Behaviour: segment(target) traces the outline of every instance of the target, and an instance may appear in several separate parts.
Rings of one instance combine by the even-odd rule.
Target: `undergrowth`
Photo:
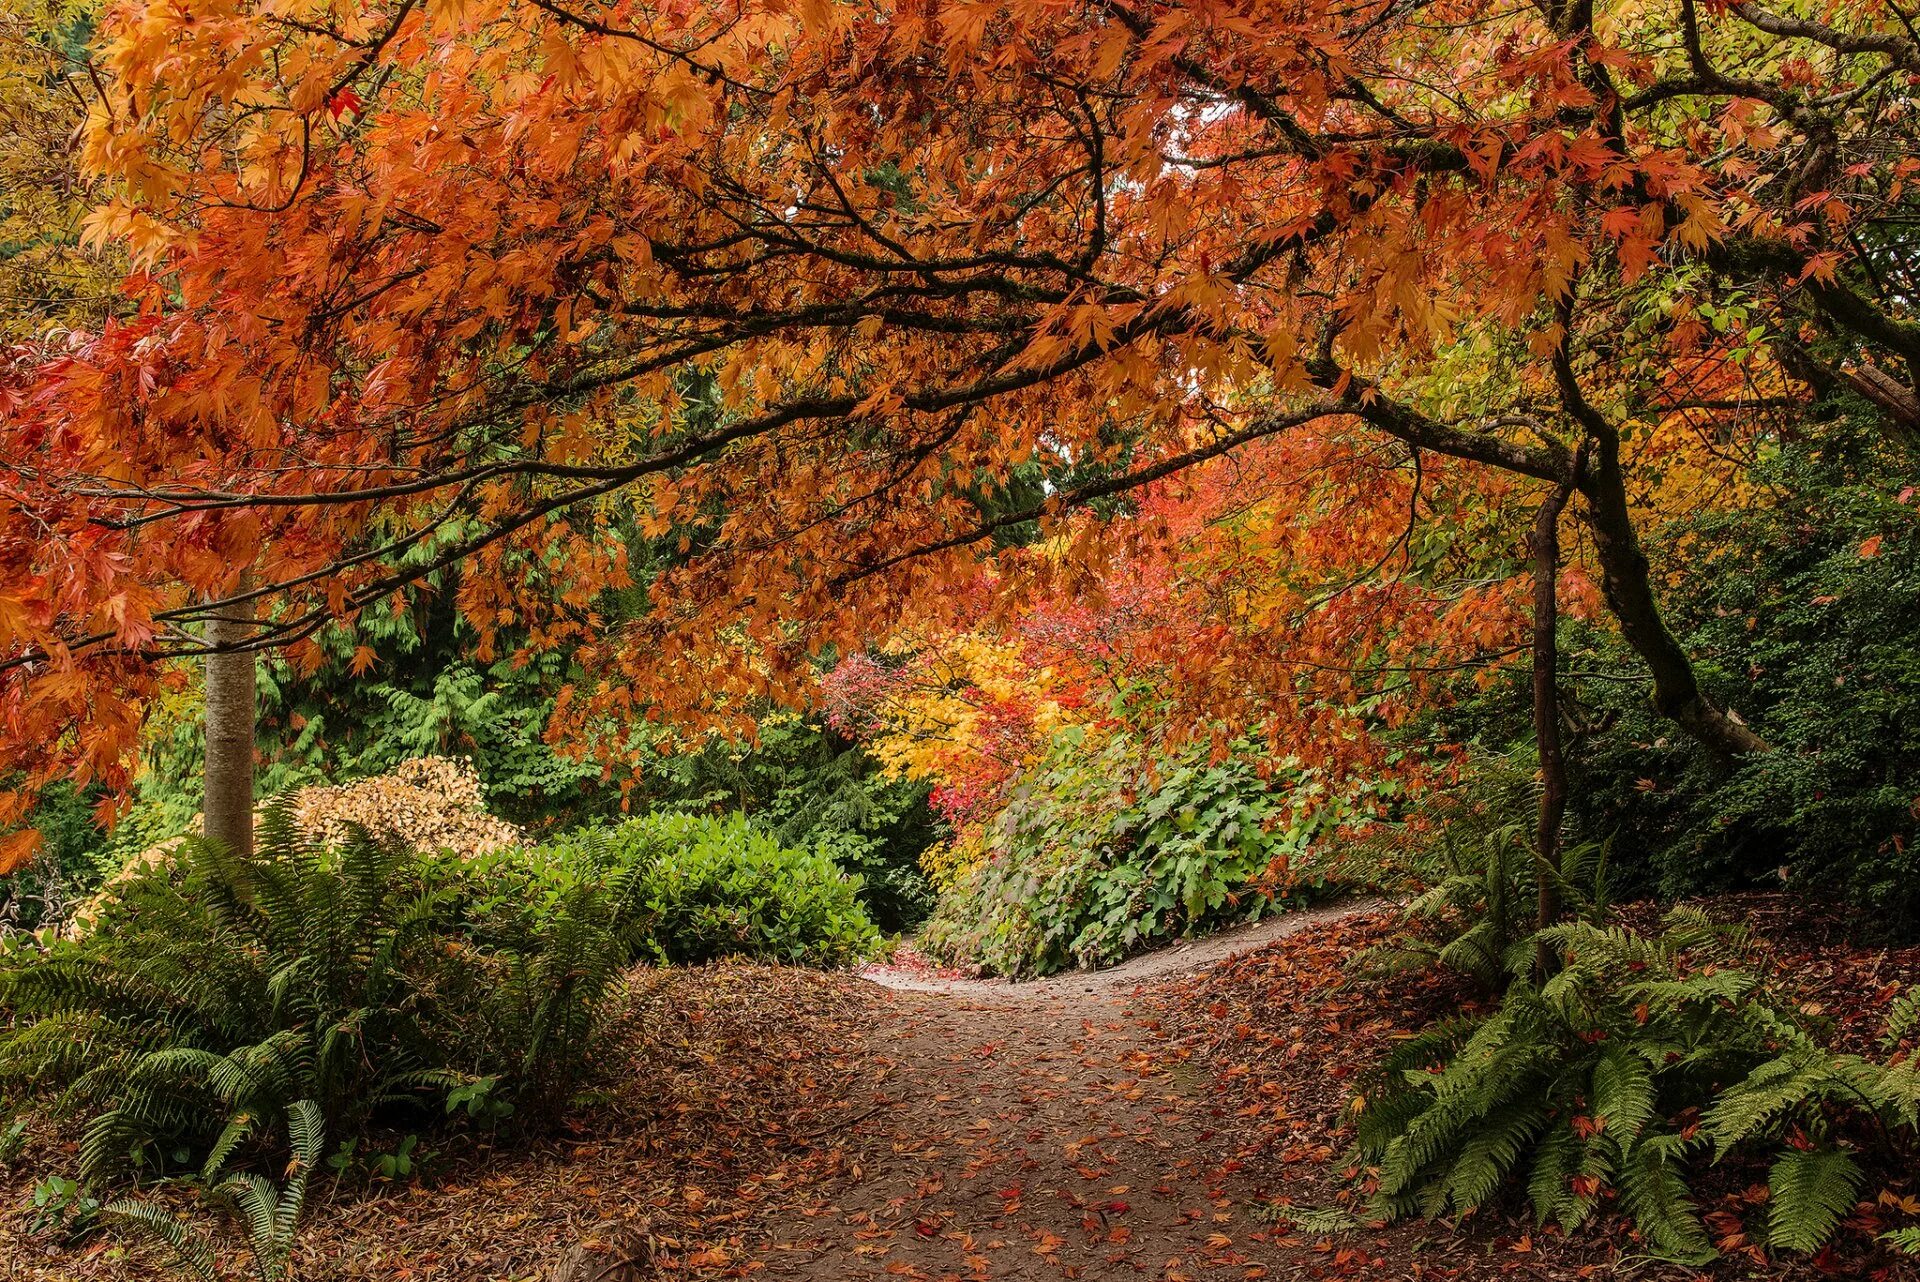
[[[1692,1200],[1691,1182],[1702,1168],[1738,1157],[1769,1165],[1765,1242],[1781,1252],[1812,1252],[1829,1240],[1860,1194],[1866,1164],[1909,1165],[1920,1153],[1920,1068],[1909,1043],[1920,1028],[1920,989],[1909,993],[1890,1010],[1879,1058],[1827,1051],[1811,1021],[1754,966],[1751,941],[1737,928],[1715,924],[1696,909],[1678,909],[1657,936],[1587,921],[1563,923],[1516,942],[1504,959],[1512,981],[1497,1009],[1485,1017],[1442,1021],[1400,1046],[1365,1082],[1351,1104],[1371,1211],[1383,1218],[1461,1214],[1483,1207],[1519,1183],[1537,1219],[1577,1228],[1613,1198],[1656,1253],[1695,1264],[1718,1254]],[[1541,943],[1557,963],[1544,981],[1533,972]]]
[[[209,1174],[276,1131],[295,1100],[312,1100],[328,1133],[349,1138],[397,1112],[430,1124],[455,1106],[489,1122],[542,1120],[563,1108],[589,1064],[592,1030],[627,953],[614,927],[627,886],[581,884],[552,899],[538,916],[509,915],[452,894],[434,858],[358,838],[330,848],[299,837],[285,805],[270,810],[255,857],[239,858],[213,843],[189,839],[176,860],[137,871],[83,935],[15,947],[0,960],[0,1008],[9,1020],[0,1038],[0,1098],[44,1103],[87,1119],[77,1161],[84,1180],[196,1167]]]

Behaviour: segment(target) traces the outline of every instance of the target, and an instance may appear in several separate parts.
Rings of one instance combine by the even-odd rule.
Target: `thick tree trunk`
[[[1650,564],[1641,546],[1631,516],[1620,465],[1618,436],[1611,431],[1593,433],[1593,449],[1580,486],[1587,499],[1586,517],[1601,570],[1603,592],[1628,644],[1643,660],[1653,680],[1653,702],[1656,708],[1723,762],[1770,746],[1751,729],[1713,704],[1702,691],[1688,655],[1662,619],[1652,588]]]
[[[253,852],[255,726],[256,722],[256,655],[252,650],[208,653],[204,665],[205,708],[204,835],[245,856]],[[206,641],[215,646],[245,641],[251,634],[254,606],[230,606],[206,625]],[[250,589],[251,576],[242,578],[240,592]]]

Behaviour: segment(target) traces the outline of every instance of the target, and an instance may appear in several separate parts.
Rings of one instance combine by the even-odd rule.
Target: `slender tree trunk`
[[[205,758],[203,815],[205,835],[241,855],[251,855],[253,848],[255,726],[256,722],[256,654],[249,651],[208,653],[204,665]],[[230,607],[206,624],[206,639],[210,645],[232,644],[248,639],[256,609],[250,604]],[[242,577],[239,592],[251,589],[251,574]]]
[[[1601,571],[1603,592],[1629,646],[1642,658],[1653,680],[1653,704],[1660,713],[1669,718],[1723,762],[1770,747],[1759,735],[1712,703],[1703,692],[1686,652],[1662,619],[1651,585],[1651,568],[1634,528],[1620,465],[1618,436],[1610,428],[1592,433],[1591,465],[1585,469],[1581,488],[1587,499],[1586,518]]]
[[[1576,453],[1571,477],[1587,500],[1586,516],[1602,575],[1603,592],[1629,646],[1640,656],[1653,680],[1653,705],[1722,762],[1770,748],[1757,734],[1711,702],[1701,689],[1688,654],[1663,621],[1652,587],[1651,569],[1633,522],[1620,461],[1620,436],[1616,427],[1586,399],[1575,373],[1564,341],[1553,357],[1553,370],[1563,406],[1584,430],[1585,440]],[[1558,312],[1564,332],[1570,332],[1572,297],[1569,293]]]
[[[1537,514],[1529,541],[1533,561],[1532,660],[1532,712],[1542,784],[1536,823],[1536,847],[1539,863],[1536,925],[1543,930],[1559,918],[1560,906],[1553,876],[1560,869],[1560,838],[1568,794],[1557,684],[1557,581],[1560,562],[1558,523],[1572,487],[1563,484],[1545,500]],[[1551,951],[1543,942],[1536,947],[1535,973],[1544,981],[1553,963]]]

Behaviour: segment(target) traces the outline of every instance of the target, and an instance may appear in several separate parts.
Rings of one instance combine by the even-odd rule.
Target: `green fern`
[[[1449,1022],[1411,1040],[1361,1083],[1365,1105],[1355,1114],[1357,1154],[1375,1182],[1372,1210],[1384,1218],[1464,1212],[1491,1201],[1523,1174],[1535,1218],[1572,1228],[1588,1219],[1609,1186],[1656,1254],[1692,1264],[1715,1254],[1691,1202],[1689,1170],[1739,1149],[1776,1153],[1768,1239],[1779,1251],[1816,1251],[1851,1209],[1862,1177],[1854,1156],[1836,1147],[1782,1149],[1788,1138],[1828,1134],[1835,1116],[1866,1114],[1887,1142],[1911,1149],[1920,1121],[1920,1065],[1905,1056],[1886,1062],[1825,1051],[1799,1023],[1792,1004],[1773,1000],[1759,977],[1736,964],[1752,950],[1752,940],[1689,909],[1670,914],[1666,931],[1649,937],[1617,925],[1572,920],[1539,933],[1515,949],[1530,957],[1537,942],[1552,948],[1560,965],[1544,983],[1536,984],[1524,966],[1497,1009],[1475,1023]],[[1897,1003],[1888,1021],[1891,1041],[1911,1014]],[[1678,1129],[1673,1118],[1701,1109],[1699,1125]]]
[[[1898,1049],[1902,1041],[1920,1034],[1920,983],[1911,987],[1895,1001],[1890,1009],[1882,1042],[1882,1049],[1890,1052]]]
[[[1891,1231],[1880,1235],[1880,1240],[1886,1243],[1892,1249],[1902,1254],[1913,1256],[1920,1256],[1920,1225]]]
[[[1818,1049],[1800,1048],[1787,1055],[1762,1063],[1736,1085],[1724,1092],[1702,1118],[1705,1131],[1712,1138],[1719,1155],[1723,1155],[1805,1101],[1817,1095],[1823,1083],[1830,1081],[1831,1059]]]
[[[221,1282],[214,1245],[206,1235],[191,1228],[159,1206],[130,1199],[123,1199],[107,1204],[101,1211],[101,1218],[154,1239],[170,1249],[174,1266],[205,1282]]]
[[[1836,1148],[1788,1151],[1779,1156],[1769,1172],[1770,1201],[1767,1232],[1770,1244],[1782,1250],[1809,1252],[1821,1247],[1853,1206],[1863,1175],[1856,1161],[1847,1153]]]
[[[1681,1165],[1689,1142],[1676,1135],[1655,1135],[1634,1144],[1624,1155],[1616,1179],[1623,1205],[1643,1235],[1663,1255],[1682,1264],[1701,1264],[1717,1255],[1692,1205]]]
[[[267,1142],[295,1099],[312,1100],[333,1133],[358,1135],[379,1115],[410,1109],[425,1119],[443,1118],[448,1093],[480,1078],[494,1081],[499,1116],[542,1117],[565,1103],[586,1064],[591,1028],[628,949],[616,932],[615,890],[584,886],[551,903],[528,903],[505,870],[493,886],[475,886],[463,866],[359,839],[329,850],[299,838],[283,803],[269,807],[255,857],[239,858],[210,842],[188,841],[176,866],[148,870],[125,885],[117,902],[87,937],[0,962],[0,1009],[12,1018],[0,1032],[0,1093],[39,1094],[87,1117],[80,1150],[81,1176],[95,1182],[114,1178],[130,1162],[166,1166],[184,1149],[209,1173]]]
[[[235,1175],[215,1192],[231,1199],[236,1207],[252,1259],[255,1282],[286,1282],[311,1174],[323,1154],[325,1129],[320,1107],[312,1100],[300,1100],[286,1110],[293,1158],[284,1187],[278,1189],[257,1174]],[[102,1208],[101,1218],[152,1237],[171,1249],[173,1264],[205,1282],[220,1282],[212,1240],[153,1204],[124,1198]]]

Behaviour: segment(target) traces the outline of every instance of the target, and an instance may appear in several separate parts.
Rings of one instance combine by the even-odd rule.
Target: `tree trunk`
[[[1861,365],[1843,372],[1843,376],[1851,387],[1883,412],[1888,435],[1910,452],[1920,448],[1920,399],[1912,388],[1882,369],[1871,365]]]
[[[205,835],[238,854],[250,856],[253,850],[255,727],[256,723],[256,656],[254,651],[215,651],[204,656],[205,752],[203,816]],[[256,608],[250,603],[226,608],[206,624],[206,640],[211,646],[230,645],[249,639]],[[251,574],[242,577],[238,592],[251,590]]]
[[[1618,436],[1610,430],[1592,433],[1592,466],[1586,469],[1581,488],[1588,501],[1586,517],[1601,570],[1603,592],[1629,646],[1641,657],[1653,679],[1653,705],[1723,762],[1770,747],[1763,738],[1711,702],[1701,689],[1687,653],[1663,621],[1651,586],[1651,568],[1633,525],[1621,471]]]
[[[1556,922],[1561,909],[1553,876],[1560,868],[1560,837],[1567,801],[1567,785],[1557,685],[1557,581],[1560,559],[1558,520],[1570,494],[1570,486],[1560,486],[1543,502],[1534,523],[1529,545],[1533,560],[1532,675],[1532,712],[1542,783],[1536,826],[1536,850],[1539,862],[1536,925],[1542,930]],[[1537,945],[1535,964],[1537,978],[1544,981],[1553,966],[1551,950],[1543,943]]]

